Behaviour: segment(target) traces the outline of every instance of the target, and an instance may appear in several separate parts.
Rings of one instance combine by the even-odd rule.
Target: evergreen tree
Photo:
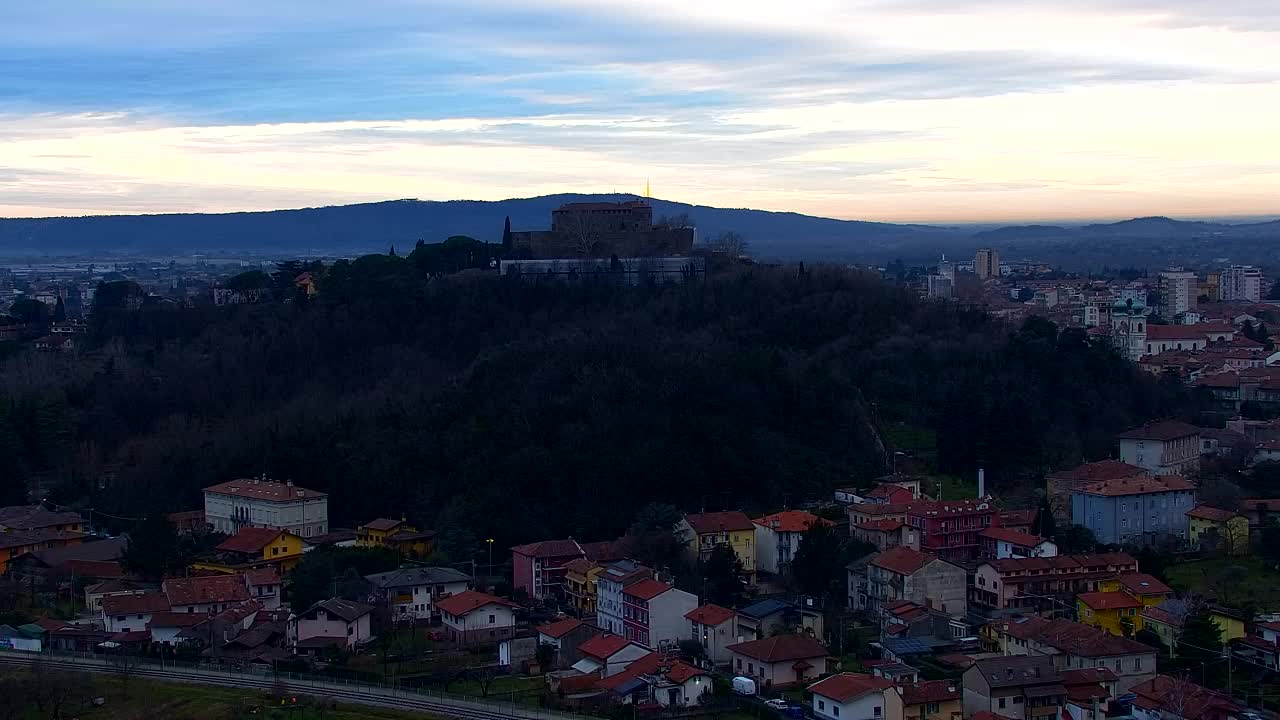
[[[801,592],[816,597],[824,597],[836,593],[846,582],[843,539],[835,530],[833,526],[826,523],[816,523],[802,534],[792,562],[791,572]]]
[[[1198,677],[1203,670],[1204,684],[1210,687],[1216,687],[1221,683],[1217,680],[1225,671],[1225,666],[1222,662],[1222,630],[1212,618],[1209,608],[1202,604],[1193,608],[1185,617],[1183,627],[1178,639],[1177,651],[1179,664]]]
[[[129,533],[128,541],[121,559],[123,564],[128,570],[145,578],[156,580],[163,578],[168,572],[177,569],[178,561],[175,551],[177,544],[177,532],[164,513],[153,513],[141,519]]]
[[[57,298],[52,320],[56,323],[66,322],[67,317],[66,311],[63,298],[60,296]]]
[[[705,588],[703,595],[707,601],[726,607],[733,607],[742,601],[744,592],[742,577],[744,572],[742,564],[730,546],[726,544],[719,544],[711,552],[700,568]]]
[[[504,224],[504,228],[502,238],[502,248],[505,253],[509,253],[512,248],[512,234],[510,217],[506,216]]]
[[[1040,502],[1036,517],[1032,529],[1032,533],[1038,536],[1046,538],[1055,538],[1057,533],[1056,524],[1056,520],[1047,497],[1043,497]]]
[[[1252,321],[1250,320],[1245,320],[1241,327],[1241,334],[1246,338],[1252,340],[1258,340],[1258,336]]]

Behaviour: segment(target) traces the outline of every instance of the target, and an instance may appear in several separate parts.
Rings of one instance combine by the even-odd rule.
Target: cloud
[[[638,189],[649,176],[673,198],[878,219],[936,219],[1009,211],[981,206],[1007,192],[1027,218],[1115,206],[1121,198],[1144,204],[1198,202],[1254,211],[1276,187],[1274,174],[1259,170],[1279,161],[1269,130],[1280,112],[1280,13],[1269,0],[1089,0],[1068,4],[1040,0],[813,0],[782,4],[760,0],[655,0],[642,4],[617,0],[367,0],[361,4],[295,0],[174,3],[157,0],[48,0],[5,8],[0,37],[0,164],[27,174],[5,179],[10,208],[65,208],[67,212],[154,209],[258,208],[402,196],[496,198],[566,190]]]

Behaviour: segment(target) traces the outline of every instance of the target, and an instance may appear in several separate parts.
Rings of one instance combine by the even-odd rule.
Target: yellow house
[[[1246,517],[1238,513],[1200,505],[1186,513],[1189,520],[1188,538],[1191,546],[1201,550],[1216,551],[1229,555],[1241,555],[1249,553],[1249,525]]]
[[[678,527],[688,551],[700,560],[705,560],[717,546],[724,545],[730,547],[741,564],[744,574],[751,580],[755,574],[755,523],[744,513],[739,511],[687,514]]]
[[[1143,629],[1143,616],[1139,612],[1145,605],[1124,591],[1082,593],[1077,596],[1079,622],[1102,629],[1109,633],[1117,636],[1128,637]]]
[[[580,558],[570,562],[566,565],[565,588],[566,595],[570,605],[582,615],[595,615],[597,603],[597,587],[599,576],[605,571],[604,567],[584,558]]]
[[[215,548],[215,556],[195,561],[191,568],[219,571],[228,573],[253,567],[276,566],[283,572],[292,569],[301,559],[308,545],[303,538],[289,531],[272,528],[262,528],[244,527]]]
[[[425,557],[433,552],[433,543],[434,533],[419,531],[403,518],[399,520],[379,518],[357,528],[357,547],[388,547],[404,554]]]
[[[905,720],[959,720],[963,717],[962,694],[962,683],[958,680],[929,680],[899,685],[892,692],[886,693],[887,718],[899,717]],[[898,712],[899,703],[902,711]]]
[[[1172,596],[1174,590],[1153,576],[1143,573],[1130,573],[1107,580],[1101,581],[1098,586],[1099,591],[1106,592],[1124,592],[1139,601],[1144,607],[1155,607],[1161,605]]]
[[[1222,640],[1225,645],[1229,641],[1247,636],[1246,627],[1247,617],[1237,611],[1213,605],[1210,609],[1210,614],[1212,619],[1222,632]]]

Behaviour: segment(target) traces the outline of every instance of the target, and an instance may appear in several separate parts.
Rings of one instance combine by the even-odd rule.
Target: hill
[[[410,200],[262,212],[0,219],[0,256],[79,255],[91,253],[146,254],[235,253],[349,255],[414,245],[417,240],[438,241],[453,235],[465,235],[489,242],[500,242],[505,217],[510,217],[514,229],[542,229],[548,227],[551,210],[567,202],[616,201],[634,196],[563,194],[498,201],[424,201]],[[872,251],[944,236],[964,237],[963,232],[925,226],[838,220],[797,214],[691,205],[654,199],[655,216],[689,214],[705,239],[731,229],[747,235],[757,256],[787,259],[847,259]]]

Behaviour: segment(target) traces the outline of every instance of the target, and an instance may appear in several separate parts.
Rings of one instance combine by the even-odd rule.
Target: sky
[[[259,210],[404,198],[492,200],[564,192],[643,192],[648,181],[655,197],[698,204],[789,211],[849,219],[925,222],[985,222],[1173,216],[1275,215],[1280,212],[1280,3],[1275,0],[650,0],[182,0],[43,0],[0,3],[0,216]]]

